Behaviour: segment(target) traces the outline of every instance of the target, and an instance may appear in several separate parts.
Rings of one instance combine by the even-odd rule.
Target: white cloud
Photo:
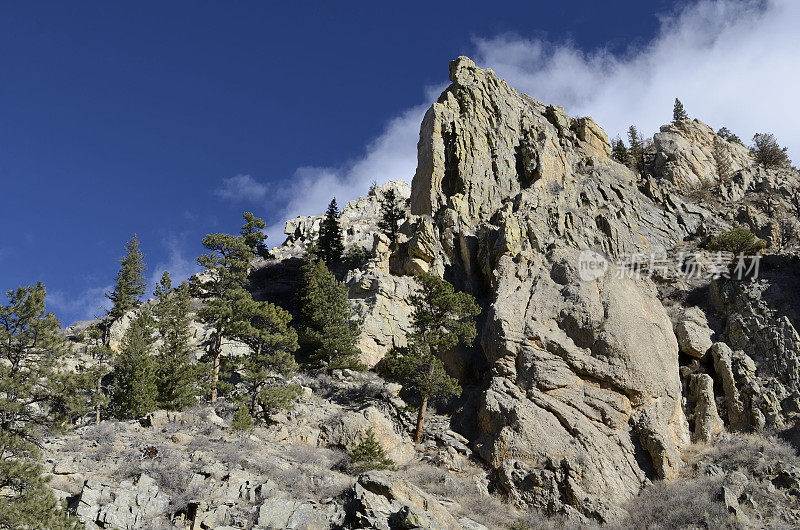
[[[674,98],[680,97],[691,117],[697,117],[716,128],[726,126],[747,141],[756,132],[774,132],[781,143],[788,146],[795,163],[800,162],[800,135],[796,134],[796,123],[800,122],[800,99],[795,95],[800,82],[800,31],[795,30],[800,18],[800,0],[741,1],[725,0],[700,0],[661,18],[660,32],[648,43],[616,56],[603,47],[583,51],[571,43],[560,43],[511,35],[474,39],[476,63],[493,69],[517,89],[545,102],[564,106],[571,115],[591,115],[611,136],[624,136],[630,123],[649,136],[670,120]],[[268,196],[266,186],[242,175],[225,180],[218,194],[225,197],[269,201],[269,244],[274,247],[284,240],[283,229],[285,220],[296,216],[321,214],[333,195],[341,205],[367,191],[372,180],[404,179],[410,182],[416,168],[416,149],[419,127],[425,111],[445,85],[426,88],[426,103],[405,111],[388,122],[380,136],[366,146],[362,156],[341,167],[300,167],[288,182],[275,184]]]
[[[201,267],[197,263],[194,256],[188,256],[185,250],[187,247],[186,241],[187,237],[181,236],[175,234],[171,234],[162,240],[162,247],[167,251],[167,258],[156,265],[152,270],[149,276],[148,291],[145,298],[149,298],[165,271],[169,272],[172,281],[172,285],[176,286],[196,273],[201,271]]]
[[[395,179],[411,180],[416,168],[416,150],[420,124],[428,105],[424,104],[407,110],[389,121],[380,135],[366,146],[364,154],[359,158],[337,168],[329,167],[301,167],[296,170],[294,177],[284,184],[276,187],[272,205],[276,207],[277,215],[271,219],[267,230],[269,246],[274,246],[284,242],[283,232],[285,220],[293,217],[322,214],[333,196],[340,206],[353,199],[366,194],[372,181],[380,183]]]
[[[240,174],[235,176],[223,179],[222,186],[213,192],[219,196],[226,199],[241,201],[252,200],[263,200],[266,196],[268,190],[266,186],[258,182],[249,174]]]
[[[89,320],[106,315],[106,310],[111,309],[111,301],[104,295],[113,289],[112,284],[100,287],[88,287],[74,296],[58,290],[48,291],[46,302],[49,310],[56,312],[63,320],[63,325],[69,325],[78,321]]]
[[[661,19],[660,31],[652,41],[621,56],[612,55],[604,49],[580,50],[571,43],[555,43],[507,35],[475,40],[478,63],[492,68],[512,86],[544,102],[564,106],[571,115],[591,115],[612,137],[618,134],[624,137],[629,124],[636,124],[645,135],[656,132],[659,126],[670,121],[674,98],[680,98],[689,113],[716,128],[726,126],[747,141],[756,132],[772,131],[787,146],[796,163],[800,158],[800,136],[796,132],[800,114],[800,99],[796,95],[800,79],[800,34],[796,27],[800,21],[800,3],[795,0],[771,0],[766,2],[721,0],[702,0]]]

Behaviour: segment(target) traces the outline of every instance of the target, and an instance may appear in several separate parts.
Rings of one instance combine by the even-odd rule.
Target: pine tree
[[[139,247],[138,237],[134,235],[125,247],[125,255],[120,261],[120,269],[117,275],[114,290],[106,295],[113,305],[107,314],[113,319],[119,318],[128,311],[137,307],[140,303],[140,299],[144,294],[146,289],[144,256]]]
[[[405,217],[400,201],[397,197],[394,189],[390,188],[383,195],[381,199],[381,218],[378,224],[379,229],[383,231],[389,238],[390,242],[393,246],[397,243],[399,231],[400,223]]]
[[[293,354],[298,348],[297,332],[289,325],[291,316],[286,310],[267,302],[257,302],[251,299],[243,299],[236,302],[235,311],[240,316],[231,332],[232,337],[248,345],[251,351],[241,359],[241,377],[248,389],[250,399],[248,410],[251,416],[255,416],[259,405],[268,413],[289,406],[299,394],[299,387],[284,383],[298,370]]]
[[[249,212],[243,212],[245,223],[240,231],[240,235],[244,238],[245,245],[249,248],[253,250],[254,254],[265,259],[269,257],[269,250],[266,244],[267,235],[262,232],[266,226],[265,222],[260,218]]]
[[[369,427],[364,438],[354,447],[348,452],[351,462],[351,468],[358,473],[372,469],[383,470],[396,470],[395,464],[386,454],[385,450],[377,439],[373,428]]]
[[[743,143],[739,137],[735,134],[730,131],[727,127],[722,127],[716,132],[717,136],[729,142],[737,143],[743,146]]]
[[[676,123],[682,120],[689,118],[687,112],[686,112],[682,103],[677,97],[675,100],[673,111],[673,123]]]
[[[637,129],[634,125],[630,125],[628,133],[629,143],[629,149],[631,168],[641,174],[643,173],[645,164],[644,163],[644,148],[643,141]]]
[[[474,317],[480,313],[480,309],[471,295],[461,292],[456,292],[452,285],[442,279],[430,274],[424,274],[414,277],[421,287],[411,298],[411,304],[414,309],[412,316],[414,331],[411,335],[408,348],[395,347],[388,353],[383,362],[382,372],[389,379],[397,381],[420,395],[422,401],[418,413],[415,440],[418,444],[422,441],[424,419],[429,398],[461,394],[461,390],[456,380],[447,375],[441,357],[460,343],[470,344],[476,335]]]
[[[775,169],[790,167],[790,161],[787,154],[787,147],[780,147],[775,137],[772,133],[756,133],[753,138],[753,143],[751,147],[751,154],[755,160],[756,164],[762,166],[766,169]]]
[[[260,231],[264,224],[262,220],[247,212],[243,215],[245,222],[239,235],[221,234],[210,234],[203,238],[203,245],[209,252],[197,258],[198,263],[205,268],[205,274],[191,286],[196,295],[203,300],[203,304],[197,314],[200,320],[213,326],[215,331],[209,350],[211,361],[211,403],[216,402],[219,389],[220,370],[222,365],[222,337],[228,337],[239,316],[234,313],[234,305],[238,300],[252,298],[246,289],[251,263],[255,259],[258,248],[264,248],[264,235]]]
[[[417,342],[412,342],[406,347],[393,347],[382,360],[381,373],[386,379],[399,382],[403,385],[405,390],[417,393],[421,399],[421,404],[418,410],[417,421],[414,438],[416,443],[421,443],[425,416],[429,398],[444,397],[461,394],[461,388],[456,380],[448,375],[441,359],[437,357]]]
[[[727,181],[731,175],[731,168],[730,159],[724,145],[724,141],[717,136],[714,137],[712,154],[716,167],[718,176],[720,181],[723,182]]]
[[[629,152],[623,141],[617,136],[612,142],[612,146],[611,157],[615,160],[625,165],[629,165],[631,161]]]
[[[155,341],[154,321],[146,307],[134,319],[124,334],[120,351],[115,357],[113,365],[113,382],[111,394],[111,409],[116,418],[125,420],[139,418],[151,412],[157,408],[158,389],[156,384],[155,359],[152,355]]]
[[[339,220],[339,213],[335,197],[333,198],[328,207],[320,226],[317,244],[317,251],[319,256],[329,268],[333,269],[341,263],[344,250],[343,238],[342,231]]]
[[[347,295],[347,289],[328,269],[323,261],[310,256],[302,268],[302,281],[300,291],[301,321],[300,344],[305,357],[311,362],[330,370],[338,368],[365,369],[359,359],[359,351],[356,345],[361,331],[361,322],[355,318]]]
[[[45,434],[54,430],[88,409],[84,393],[92,383],[85,377],[63,370],[67,347],[59,331],[60,324],[53,314],[45,311],[46,289],[39,283],[34,286],[22,287],[8,293],[8,305],[0,305],[0,528],[46,528],[56,530],[79,527],[78,521],[67,516],[46,484],[42,466],[36,462],[39,456],[38,445]]]
[[[104,379],[111,370],[111,362],[114,356],[114,352],[104,341],[104,331],[100,325],[93,325],[86,330],[85,335],[88,344],[86,350],[86,352],[92,361],[92,365],[87,367],[81,367],[81,370],[89,376],[94,383],[91,400],[91,405],[95,413],[95,423],[99,425],[101,421],[103,410],[108,406],[109,400],[107,394],[108,389],[103,384]]]
[[[463,292],[457,292],[450,283],[432,274],[422,274],[415,277],[416,282],[420,285],[420,289],[409,299],[413,308],[412,319],[414,330],[413,340],[428,347],[433,353],[440,357],[446,352],[451,350],[460,342],[470,344],[476,335],[474,317],[480,313],[480,309],[472,296]]]
[[[253,420],[248,408],[245,404],[241,404],[234,412],[231,426],[236,430],[247,431],[253,428],[254,424]]]
[[[191,301],[188,285],[184,282],[173,291],[171,279],[168,272],[164,272],[161,280],[155,291],[156,300],[153,309],[156,325],[161,341],[157,356],[155,373],[158,392],[157,400],[160,407],[171,410],[183,410],[197,404],[197,398],[201,393],[200,383],[204,367],[192,362],[190,345]]]

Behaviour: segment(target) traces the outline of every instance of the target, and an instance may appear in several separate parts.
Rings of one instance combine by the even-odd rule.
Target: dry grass
[[[746,515],[749,510],[750,521],[758,521],[757,526],[765,528],[782,528],[791,526],[784,518],[785,512],[798,509],[797,498],[772,484],[772,479],[784,465],[798,466],[800,460],[793,449],[786,443],[773,437],[765,437],[754,434],[725,434],[711,443],[693,445],[683,454],[687,466],[679,478],[671,481],[660,481],[644,489],[641,494],[625,506],[629,514],[627,518],[615,525],[621,528],[667,529],[672,528],[739,528],[743,525],[731,516],[720,494],[726,477],[736,472],[744,474],[748,482],[739,498],[754,499],[757,509],[741,508]]]

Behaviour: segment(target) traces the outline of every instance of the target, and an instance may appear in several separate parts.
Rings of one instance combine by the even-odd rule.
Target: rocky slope
[[[373,367],[393,345],[405,345],[415,273],[434,272],[476,297],[483,308],[476,344],[453,352],[444,362],[465,388],[461,399],[439,404],[443,413],[426,429],[426,443],[415,448],[407,435],[413,423],[401,390],[372,375],[343,374],[324,385],[307,379],[308,391],[296,408],[245,440],[253,456],[232,462],[218,452],[236,440],[226,429],[227,410],[207,410],[168,420],[170,427],[123,425],[118,440],[94,450],[70,449],[71,439],[54,440],[51,452],[56,487],[90,526],[132,528],[174,523],[195,528],[331,528],[466,528],[550,525],[529,514],[559,517],[558,523],[636,525],[635,498],[654,504],[653,491],[681,483],[723,492],[707,500],[736,526],[790,525],[797,521],[795,456],[786,447],[770,452],[770,463],[755,467],[727,460],[708,449],[731,432],[782,433],[791,438],[800,407],[797,217],[800,212],[800,178],[797,171],[755,168],[746,147],[719,137],[698,119],[663,126],[648,149],[647,166],[641,176],[610,158],[607,134],[590,118],[574,118],[514,90],[490,71],[461,56],[450,64],[450,84],[421,123],[417,170],[411,186],[393,181],[346,205],[341,213],[349,264],[341,273],[364,325],[361,360]],[[293,310],[301,256],[319,228],[319,216],[287,221],[285,242],[272,250],[272,258],[256,263],[251,277],[254,295]],[[724,279],[716,256],[702,248],[710,236],[742,224],[768,243],[759,278]],[[339,466],[330,452],[350,448],[371,425],[401,469],[355,477],[325,468]],[[140,463],[156,457],[139,454],[139,469],[105,474],[97,469],[118,469],[121,449],[141,446],[153,435],[182,461],[150,468]],[[390,187],[404,200],[407,216],[395,248],[377,228],[380,195]],[[445,495],[415,470],[423,461],[436,465],[443,483],[457,481],[458,489]],[[165,492],[151,474],[186,468],[184,491]],[[737,445],[758,461],[758,442],[772,449],[780,444],[765,438]],[[275,479],[291,468],[298,484],[314,484],[303,493]],[[316,448],[314,466],[291,455]],[[705,272],[697,277],[685,274],[691,261]],[[273,460],[259,472],[256,456]],[[197,327],[198,348],[209,330]],[[587,260],[602,266],[587,275]],[[98,437],[99,427],[76,436]],[[113,454],[98,455],[102,447],[115,447]],[[657,256],[665,265],[656,269],[650,256]]]

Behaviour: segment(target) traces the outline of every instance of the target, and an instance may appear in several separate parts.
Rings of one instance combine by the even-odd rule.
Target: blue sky
[[[206,232],[237,230],[242,210],[251,210],[268,221],[271,245],[279,244],[280,227],[287,216],[320,213],[332,194],[344,201],[364,191],[370,180],[411,179],[419,118],[447,81],[447,61],[466,53],[539,99],[565,105],[568,111],[614,110],[625,124],[641,119],[652,128],[667,121],[671,103],[660,122],[628,101],[596,100],[594,86],[606,86],[608,94],[620,92],[611,81],[630,86],[626,79],[658,78],[657,48],[672,36],[687,46],[686,54],[717,46],[683,35],[701,14],[723,38],[730,25],[716,27],[720,18],[735,23],[772,13],[775,20],[798,14],[788,2],[522,2],[395,3],[347,2],[136,2],[4,2],[0,7],[0,219],[0,289],[41,281],[48,287],[51,308],[67,323],[101,313],[102,293],[110,287],[124,243],[134,232],[139,235],[152,276],[167,268],[182,278],[194,271],[193,258],[202,251],[199,241]],[[789,61],[796,60],[795,42],[786,42]],[[709,90],[700,77],[692,94]],[[703,98],[685,97],[699,108]],[[725,117],[725,106],[713,111]]]

